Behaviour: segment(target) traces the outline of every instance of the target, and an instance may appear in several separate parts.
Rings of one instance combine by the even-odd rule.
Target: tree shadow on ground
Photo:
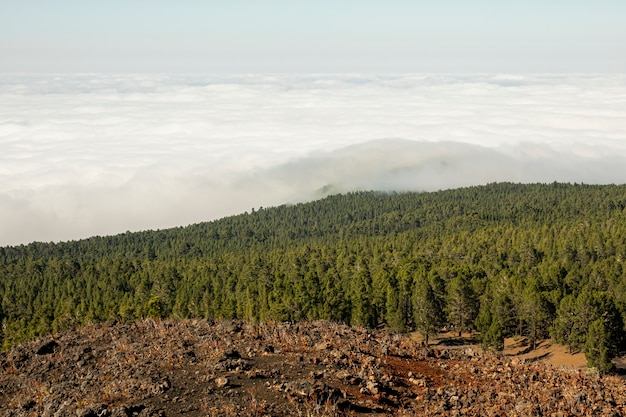
[[[475,345],[480,343],[478,339],[474,336],[470,336],[468,337],[465,336],[461,337],[443,337],[439,339],[431,345],[435,346],[439,346],[454,347],[470,345]]]

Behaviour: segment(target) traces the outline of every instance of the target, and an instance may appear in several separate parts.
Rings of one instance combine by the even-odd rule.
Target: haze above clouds
[[[624,72],[626,68],[626,3],[622,0],[528,0],[524,1],[478,0],[429,1],[425,0],[237,0],[219,1],[179,0],[175,2],[163,0],[54,0],[0,0],[0,72],[74,73],[78,72],[191,73],[271,73],[353,72],[366,73],[483,72]]]
[[[323,194],[323,189],[336,191],[367,190],[427,191],[499,181],[548,182],[623,183],[626,176],[626,75],[518,75],[471,76],[417,75],[375,76],[353,75],[110,76],[96,75],[68,76],[7,75],[0,78],[0,244],[17,244],[35,240],[54,241],[135,230],[183,225],[246,211],[256,207],[311,200]]]
[[[96,235],[183,225],[238,213],[257,207],[311,200],[327,193],[355,190],[433,190],[498,181],[624,183],[626,174],[626,4],[623,0],[530,0],[523,2],[449,0],[445,2],[392,0],[277,0],[181,1],[0,0],[0,245],[75,239]]]

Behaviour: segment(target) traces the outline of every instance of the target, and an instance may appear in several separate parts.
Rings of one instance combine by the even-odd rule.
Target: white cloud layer
[[[255,207],[309,200],[319,196],[323,187],[341,191],[360,189],[407,190],[435,190],[497,181],[615,183],[626,183],[626,75],[460,75],[220,76],[46,76],[0,75],[0,245],[75,239],[94,235],[183,225],[238,213]]]

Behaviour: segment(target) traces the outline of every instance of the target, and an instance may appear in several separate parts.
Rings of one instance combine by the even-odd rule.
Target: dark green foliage
[[[614,298],[610,293],[602,291],[594,291],[585,286],[583,291],[576,297],[570,294],[561,300],[557,313],[557,317],[552,326],[552,332],[556,340],[560,343],[568,345],[572,351],[584,351],[589,364],[597,368],[602,372],[606,371],[610,365],[610,360],[619,354],[624,348],[624,324],[622,315],[615,305]]]
[[[161,300],[159,296],[154,296],[147,302],[145,310],[146,311],[145,316],[153,318],[162,318],[166,317],[166,311],[165,303]]]
[[[578,340],[584,340],[584,349],[586,358],[589,365],[597,368],[601,372],[606,372],[613,367],[611,360],[623,349],[624,333],[624,324],[622,316],[616,307],[612,296],[606,292],[595,292],[591,290],[586,290],[579,295],[577,302],[578,314],[574,332],[578,332]],[[583,333],[582,328],[588,323],[587,331]]]
[[[585,354],[587,361],[587,366],[595,368],[601,373],[609,371],[614,367],[611,360],[616,355],[612,348],[611,335],[602,319],[598,319],[591,323],[586,337],[585,348]]]
[[[502,324],[497,320],[493,320],[484,332],[482,336],[483,346],[488,349],[491,348],[497,351],[502,351],[504,348],[504,330]]]
[[[481,306],[481,311],[475,321],[476,326],[481,334],[482,343],[484,348],[492,348],[498,351],[503,351],[505,334],[510,327],[512,310],[511,309],[511,301],[506,295],[498,294],[494,296],[485,293]]]
[[[0,336],[4,347],[50,332],[58,332],[92,322],[110,320],[132,320],[144,316],[167,317],[241,318],[252,321],[326,319],[370,327],[385,323],[397,331],[417,329],[430,336],[443,326],[456,331],[479,330],[484,344],[500,350],[505,336],[520,335],[534,341],[551,335],[574,350],[586,350],[601,362],[623,350],[623,317],[626,307],[626,186],[600,186],[557,184],[522,185],[505,183],[428,193],[389,194],[368,192],[334,196],[312,203],[266,209],[187,227],[101,237],[63,243],[35,243],[23,246],[0,248]],[[589,329],[595,322],[594,337],[604,344],[589,342]],[[588,351],[591,346],[604,346],[602,353]]]
[[[462,271],[447,283],[447,296],[446,301],[448,322],[452,328],[458,332],[460,336],[463,331],[469,331],[473,329],[473,325],[478,313],[478,301],[475,293],[471,285],[469,273]]]
[[[437,296],[430,281],[424,277],[417,277],[416,282],[413,299],[413,314],[415,326],[418,331],[422,333],[426,345],[428,345],[430,336],[437,333],[444,323],[444,307],[442,299]]]
[[[577,310],[576,297],[570,294],[561,299],[559,307],[557,311],[557,317],[553,323],[552,332],[553,337],[558,343],[569,346],[572,353],[581,349],[581,344],[584,343],[584,333],[579,332],[581,329],[577,328],[578,321]]]
[[[547,294],[543,291],[539,283],[535,280],[531,278],[527,282],[521,298],[521,303],[520,310],[521,320],[525,325],[528,330],[532,347],[535,348],[537,340],[542,339],[548,336],[549,328],[554,319],[554,309]]]

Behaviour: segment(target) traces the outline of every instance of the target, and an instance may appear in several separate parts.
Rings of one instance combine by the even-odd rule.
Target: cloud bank
[[[615,183],[626,183],[626,75],[444,75],[174,76],[46,76],[0,75],[0,246],[35,241],[58,241],[126,231],[170,227],[218,218],[256,207],[311,200],[329,191],[368,190],[428,191],[497,181]]]

